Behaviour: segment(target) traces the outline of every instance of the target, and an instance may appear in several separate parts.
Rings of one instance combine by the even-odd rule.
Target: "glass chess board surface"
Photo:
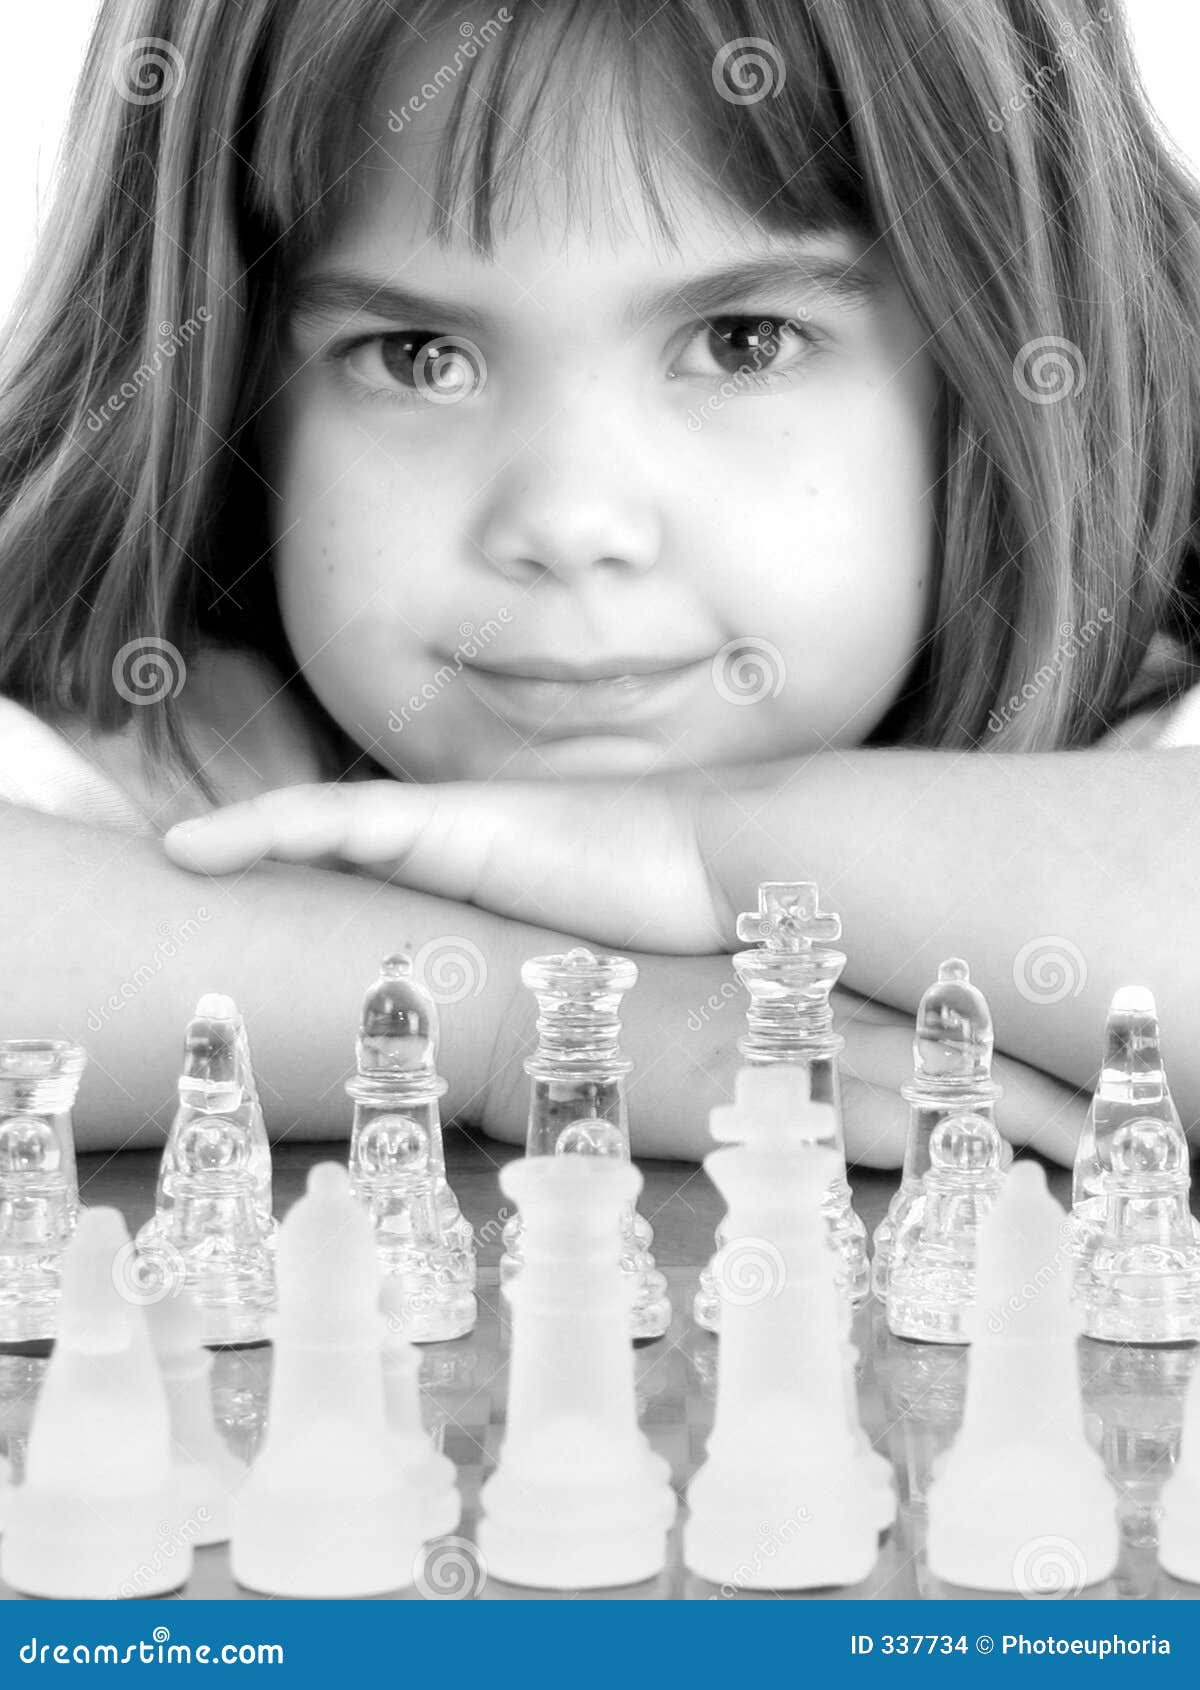
[[[672,1533],[667,1569],[644,1584],[577,1593],[510,1586],[486,1577],[469,1546],[437,1540],[428,1552],[430,1588],[488,1599],[571,1598],[628,1599],[977,1598],[982,1595],[932,1578],[923,1559],[925,1499],[936,1459],[952,1440],[962,1414],[967,1349],[898,1340],[887,1331],[880,1306],[872,1299],[854,1317],[859,1411],[867,1435],[892,1463],[900,1507],[871,1576],[861,1584],[795,1593],[708,1584],[682,1567],[679,1517]],[[1197,1599],[1200,1587],[1177,1582],[1157,1566],[1157,1500],[1178,1453],[1184,1395],[1200,1346],[1137,1347],[1080,1340],[1079,1357],[1087,1426],[1118,1489],[1123,1552],[1115,1577],[1080,1593],[1088,1599]],[[495,1466],[504,1428],[509,1319],[497,1282],[502,1226],[509,1213],[495,1175],[517,1149],[450,1130],[446,1142],[449,1178],[479,1240],[479,1320],[475,1331],[458,1341],[420,1346],[424,1422],[457,1469],[464,1511],[454,1539],[473,1541],[480,1485]],[[653,1445],[669,1462],[679,1495],[702,1460],[713,1416],[720,1340],[694,1325],[690,1307],[699,1271],[710,1253],[722,1206],[703,1169],[690,1163],[645,1162],[641,1211],[655,1228],[655,1258],[669,1280],[674,1316],[666,1337],[634,1348],[638,1415]],[[271,1349],[268,1345],[215,1351],[213,1386],[217,1421],[234,1450],[249,1459],[262,1433],[269,1405]],[[120,1207],[135,1229],[152,1211],[158,1156],[147,1151],[80,1159],[81,1200]],[[0,1448],[20,1474],[29,1421],[46,1362],[40,1354],[0,1352]],[[343,1144],[283,1146],[275,1156],[276,1213],[281,1215],[302,1192],[307,1169],[316,1161],[346,1157]],[[193,1573],[178,1594],[185,1599],[256,1598],[232,1581],[227,1544],[196,1550]],[[857,1169],[851,1176],[856,1206],[870,1233],[884,1212],[897,1175]],[[1048,1597],[1060,1573],[1070,1584],[1069,1564],[1049,1539],[1042,1550]],[[755,1571],[769,1568],[777,1529],[764,1522]],[[1051,1168],[1050,1186],[1061,1202],[1069,1201],[1069,1173]],[[425,1600],[415,1585],[396,1599]]]

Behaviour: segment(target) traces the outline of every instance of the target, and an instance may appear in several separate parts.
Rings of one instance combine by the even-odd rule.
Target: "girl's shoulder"
[[[83,716],[28,709],[8,699],[0,699],[0,798],[89,823],[158,834],[176,822],[213,808],[196,781],[177,772],[150,769],[145,760],[135,718],[117,731],[96,730]],[[199,648],[183,667],[183,684],[175,703],[196,759],[223,805],[275,787],[340,778],[334,740],[305,695],[259,653],[208,644]]]

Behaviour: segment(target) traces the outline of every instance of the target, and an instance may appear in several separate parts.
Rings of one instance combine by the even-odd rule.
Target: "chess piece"
[[[154,1216],[137,1232],[138,1272],[161,1283],[144,1300],[186,1284],[201,1310],[203,1340],[207,1345],[261,1342],[274,1301],[274,1249],[278,1226],[262,1205],[270,1192],[269,1152],[264,1166],[265,1136],[253,1089],[247,1084],[248,1050],[241,1020],[230,998],[209,993],[188,1024],[176,1111],[164,1153]]]
[[[364,1597],[409,1587],[425,1529],[425,1504],[408,1477],[386,1420],[382,1357],[383,1319],[379,1309],[380,1271],[370,1219],[354,1197],[345,1167],[325,1162],[311,1169],[305,1195],[285,1217],[278,1245],[279,1309],[271,1327],[275,1347],[270,1416],[262,1446],[235,1498],[231,1566],[238,1583],[266,1594],[298,1598]]]
[[[381,1295],[384,1329],[382,1356],[386,1419],[407,1477],[422,1499],[422,1531],[426,1539],[453,1532],[462,1513],[454,1463],[436,1449],[422,1422],[419,1385],[420,1355],[405,1335],[407,1320],[403,1286],[395,1277],[385,1276]]]
[[[963,1318],[970,1345],[963,1424],[929,1490],[928,1564],[934,1576],[968,1588],[1036,1594],[1038,1558],[1051,1540],[1069,1557],[1072,1588],[1078,1590],[1111,1576],[1118,1559],[1116,1496],[1099,1456],[1086,1439],[1076,1350],[1080,1322],[1071,1302],[1070,1267],[1061,1249],[1064,1214],[1049,1192],[1040,1164],[1018,1160],[980,1228],[977,1257],[977,1302]]]
[[[790,1064],[808,1072],[811,1100],[833,1106],[836,1124],[835,1150],[841,1160],[824,1203],[826,1216],[841,1263],[840,1276],[852,1304],[862,1303],[870,1291],[865,1227],[853,1209],[846,1173],[838,1057],[846,1042],[834,1029],[830,995],[848,959],[831,944],[841,933],[840,917],[820,910],[818,890],[813,883],[767,882],[759,886],[758,910],[738,916],[737,937],[758,944],[733,955],[732,965],[748,995],[747,1032],[736,1043],[741,1057],[750,1065]],[[697,1323],[711,1331],[719,1330],[721,1304],[713,1283],[711,1262],[702,1273],[692,1312]],[[715,1238],[718,1250],[724,1241],[720,1227]]]
[[[1200,1229],[1190,1212],[1190,1171],[1188,1145],[1163,1070],[1155,1002],[1147,989],[1129,986],[1114,994],[1106,1028],[1106,1050],[1100,1077],[1078,1147],[1075,1168],[1075,1200],[1067,1239],[1075,1267],[1074,1287],[1087,1336],[1116,1342],[1157,1343],[1200,1339]]]
[[[811,1104],[812,1128],[801,1119],[790,1134],[781,1134],[769,1119],[748,1123],[744,1142],[730,1144],[707,1155],[705,1168],[728,1202],[724,1242],[713,1269],[722,1296],[721,1353],[716,1411],[705,1460],[689,1484],[682,1553],[686,1567],[716,1584],[755,1589],[796,1589],[857,1583],[868,1576],[877,1558],[882,1506],[874,1464],[863,1459],[863,1441],[853,1400],[849,1309],[829,1231],[825,1200],[843,1162],[816,1119],[832,1112],[829,1104]],[[775,1553],[764,1554],[763,1532],[770,1531]]]
[[[522,966],[522,981],[536,996],[539,1008],[537,1050],[523,1065],[532,1082],[526,1149],[528,1157],[559,1153],[630,1157],[625,1078],[633,1066],[619,1051],[621,999],[637,980],[637,965],[625,957],[597,955],[579,946],[566,954],[532,958]],[[669,1329],[671,1310],[665,1277],[654,1264],[652,1227],[632,1204],[621,1219],[622,1265],[637,1291],[631,1317],[631,1335],[636,1339],[658,1338]],[[518,1213],[506,1221],[500,1273],[502,1286],[519,1270],[523,1257],[523,1219]]]
[[[633,1354],[629,1345],[630,1307],[638,1288],[619,1266],[621,1216],[642,1186],[641,1175],[630,1161],[602,1156],[537,1154],[504,1166],[499,1183],[524,1216],[523,1263],[503,1289],[511,1306],[512,1332],[507,1421],[497,1469],[482,1487],[477,1542],[492,1576],[509,1583],[559,1589],[583,1589],[639,1582],[662,1570],[675,1503],[667,1461],[653,1452],[636,1419]]]
[[[909,1106],[908,1130],[901,1180],[886,1213],[873,1235],[872,1288],[880,1301],[886,1303],[891,1250],[897,1233],[914,1207],[919,1210],[923,1201],[923,1180],[930,1167],[930,1140],[937,1125],[949,1116],[973,1113],[994,1125],[994,1106],[1003,1090],[991,1077],[994,1038],[990,1010],[981,991],[970,981],[968,963],[954,957],[940,964],[937,981],[923,994],[915,1020],[912,1080],[900,1089]],[[1011,1148],[1002,1140],[1002,1169],[1011,1164]]]
[[[353,1188],[372,1216],[383,1271],[400,1278],[409,1290],[408,1338],[421,1342],[457,1337],[471,1330],[477,1318],[475,1240],[446,1177],[439,1103],[449,1084],[436,1070],[440,1029],[436,1001],[413,977],[411,957],[398,953],[384,959],[379,977],[366,994],[356,1046],[357,1071],[344,1087],[355,1104],[349,1163]]]
[[[1158,1558],[1162,1568],[1175,1578],[1200,1585],[1200,1370],[1199,1366],[1193,1370],[1185,1401],[1180,1458],[1163,1487],[1161,1495],[1161,1516]]]
[[[119,1264],[130,1248],[128,1231],[118,1210],[84,1209],[65,1255],[58,1335],[37,1402],[28,1444],[25,1480],[8,1494],[4,1535],[0,1540],[0,1574],[11,1587],[34,1597],[85,1599],[162,1595],[184,1583],[191,1567],[190,1544],[169,1558],[161,1555],[163,1525],[174,1518],[178,1500],[172,1466],[167,1394],[154,1359],[143,1309],[121,1295]]]
[[[214,1361],[202,1343],[203,1323],[200,1311],[189,1291],[182,1289],[147,1303],[147,1317],[152,1344],[166,1388],[170,1422],[173,1468],[179,1498],[176,1514],[181,1532],[197,1547],[226,1542],[231,1534],[233,1498],[246,1473],[245,1465],[234,1456],[221,1437],[215,1424],[210,1379]]]
[[[76,1225],[78,1195],[71,1113],[87,1057],[82,1047],[63,1040],[21,1040],[0,1041],[0,1343],[53,1338],[57,1319],[63,1253]]]
[[[992,1119],[977,1113],[947,1115],[934,1128],[928,1143],[929,1167],[922,1178],[920,1192],[907,1206],[896,1230],[887,1280],[886,1307],[888,1327],[898,1336],[938,1343],[965,1343],[964,1314],[974,1303],[976,1291],[975,1266],[978,1228],[999,1193],[1003,1180],[1003,1143]]]

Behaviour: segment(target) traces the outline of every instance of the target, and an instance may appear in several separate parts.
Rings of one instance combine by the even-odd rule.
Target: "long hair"
[[[1022,750],[1089,744],[1116,716],[1156,632],[1193,638],[1199,600],[1192,545],[1200,402],[1200,193],[1155,128],[1115,0],[845,0],[509,1],[484,23],[473,8],[438,86],[450,91],[437,165],[435,239],[455,239],[459,207],[473,247],[485,257],[516,199],[527,138],[546,146],[546,98],[607,55],[612,116],[631,147],[653,215],[669,238],[683,212],[658,186],[656,120],[666,90],[686,108],[696,164],[729,200],[773,232],[860,230],[888,257],[923,328],[938,374],[937,582],[933,612],[901,697],[873,742]],[[28,704],[81,711],[99,729],[123,726],[135,707],[121,664],[212,637],[263,651],[302,689],[274,603],[266,490],[254,458],[253,427],[290,278],[352,199],[358,169],[403,156],[403,135],[366,132],[382,79],[437,27],[464,18],[462,6],[413,0],[403,20],[389,0],[106,0],[77,87],[49,217],[0,349],[0,690]],[[169,688],[156,706],[135,711],[147,760],[169,758],[204,786]],[[571,103],[553,115],[569,184],[577,154]]]

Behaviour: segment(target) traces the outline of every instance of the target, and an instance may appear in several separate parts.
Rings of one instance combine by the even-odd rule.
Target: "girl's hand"
[[[698,795],[685,780],[660,778],[639,783],[462,782],[418,784],[388,780],[285,787],[222,808],[170,829],[163,838],[167,856],[183,868],[214,875],[243,869],[263,858],[366,870],[381,879],[611,946],[677,954],[710,953],[734,941],[733,912],[724,910],[698,843]]]

